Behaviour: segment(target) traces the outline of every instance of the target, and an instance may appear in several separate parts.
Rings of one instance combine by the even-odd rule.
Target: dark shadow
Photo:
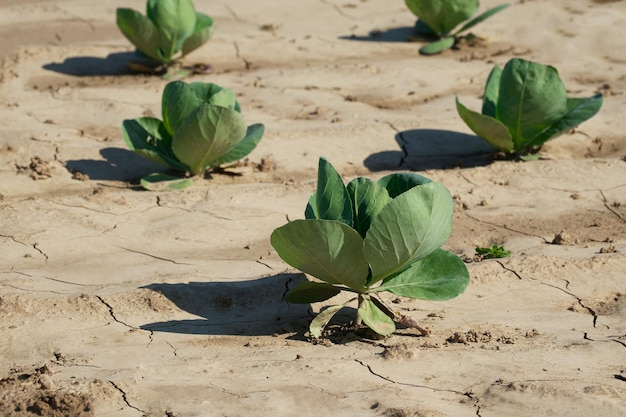
[[[78,76],[112,76],[133,74],[127,64],[132,61],[142,60],[136,53],[132,52],[110,53],[106,58],[86,56],[68,58],[61,63],[50,63],[43,65],[44,69],[67,75]]]
[[[340,39],[357,41],[380,42],[399,42],[401,43],[408,42],[412,36],[415,36],[415,26],[406,27],[392,28],[384,30],[377,30],[377,29],[370,31],[367,36],[350,35],[339,36]]]
[[[306,304],[291,304],[284,301],[283,296],[286,291],[306,279],[303,274],[277,274],[277,275],[245,281],[195,282],[177,284],[157,283],[142,287],[161,293],[179,308],[199,318],[150,323],[140,326],[143,330],[187,334],[257,336],[296,332],[301,339],[312,317],[308,313],[310,306]]]
[[[397,170],[404,170],[419,171],[431,169],[447,169],[460,167],[465,168],[488,165],[493,161],[492,155],[497,150],[486,142],[476,136],[457,132],[433,129],[416,129],[398,133],[395,138],[401,149],[400,151],[387,151],[374,154],[365,159],[364,164],[370,171]]]
[[[164,166],[140,156],[132,151],[120,148],[104,148],[99,152],[105,160],[71,160],[66,162],[66,169],[72,173],[81,173],[86,175],[92,180],[127,181],[133,182],[144,176],[154,172],[165,172],[169,169]]]

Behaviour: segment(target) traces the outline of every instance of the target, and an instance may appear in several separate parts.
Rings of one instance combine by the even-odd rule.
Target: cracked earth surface
[[[142,2],[0,0],[0,115],[4,121],[0,136],[0,414],[10,417],[79,417],[294,416],[388,416],[453,417],[625,415],[626,411],[626,123],[626,66],[619,41],[626,38],[624,2],[586,1],[518,2],[477,29],[486,42],[429,58],[417,56],[417,45],[403,41],[414,21],[401,2],[391,5],[369,0],[347,2],[332,0],[194,1],[198,9],[212,15],[219,24],[214,39],[187,59],[212,64],[213,72],[189,80],[213,82],[235,90],[248,123],[264,122],[267,134],[245,164],[213,175],[180,192],[158,193],[139,191],[136,179],[160,168],[126,150],[120,132],[121,120],[159,112],[164,80],[127,74],[125,62],[131,49],[113,23],[116,6],[144,7]],[[339,331],[317,344],[305,338],[308,322],[323,305],[299,306],[281,302],[284,292],[305,278],[281,262],[268,241],[272,229],[299,217],[314,186],[319,155],[325,155],[347,179],[361,174],[375,179],[398,170],[412,170],[445,184],[456,201],[453,234],[444,247],[466,257],[472,280],[465,294],[446,302],[386,300],[433,330],[427,338],[415,330],[402,330],[381,341]],[[546,159],[524,163],[490,159],[491,149],[468,131],[453,109],[455,94],[478,109],[484,81],[494,63],[502,64],[515,55],[557,66],[571,95],[588,96],[600,90],[606,97],[599,115],[543,148]],[[493,260],[474,259],[475,246],[505,245],[512,257]],[[483,9],[500,3],[484,0]],[[348,322],[352,310],[339,317]]]

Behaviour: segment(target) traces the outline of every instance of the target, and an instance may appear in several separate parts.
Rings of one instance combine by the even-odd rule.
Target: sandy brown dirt
[[[121,136],[121,120],[160,113],[162,78],[128,74],[126,64],[133,50],[114,25],[115,7],[144,8],[145,1],[0,1],[0,211],[0,414],[13,417],[88,417],[294,416],[617,416],[626,414],[626,65],[624,54],[626,1],[521,1],[475,28],[484,41],[430,58],[417,55],[418,44],[405,42],[415,19],[400,1],[352,0],[194,1],[198,9],[214,17],[218,27],[213,39],[186,60],[212,64],[213,73],[187,79],[215,83],[235,90],[248,123],[265,123],[266,134],[246,165],[196,181],[192,187],[178,192],[146,192],[137,188],[138,177],[164,169],[127,151]],[[327,304],[300,306],[283,303],[282,294],[305,277],[282,262],[269,243],[270,232],[290,219],[300,218],[315,184],[317,160],[325,155],[347,180],[360,174],[376,179],[391,172],[413,170],[443,183],[456,199],[454,231],[445,248],[472,258],[475,246],[506,245],[511,258],[468,263],[472,279],[466,293],[445,303],[401,299],[395,307],[432,328],[429,338],[405,329],[384,340],[368,340],[348,331],[316,345],[304,337],[312,315]],[[470,108],[479,108],[484,82],[494,63],[502,65],[514,55],[556,66],[572,96],[583,97],[602,91],[606,98],[599,115],[545,146],[543,160],[524,163],[491,159],[492,149],[474,136],[455,113],[455,94]],[[345,311],[337,323],[349,321],[354,311]],[[484,0],[481,11],[501,3]]]

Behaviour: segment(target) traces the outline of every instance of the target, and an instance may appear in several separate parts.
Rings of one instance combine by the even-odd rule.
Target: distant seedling
[[[203,174],[208,169],[237,161],[248,155],[257,145],[264,133],[264,125],[256,124],[247,127],[241,113],[240,107],[232,91],[213,84],[196,82],[188,84],[181,81],[174,81],[166,85],[162,97],[162,113],[163,121],[150,117],[145,117],[123,121],[123,137],[129,148],[141,156],[170,167],[183,173],[179,177],[162,174],[152,174],[141,179],[141,185],[148,190],[185,188],[191,184],[193,180],[183,177],[185,173],[195,176]]]
[[[206,43],[214,29],[213,20],[210,16],[197,12],[191,0],[147,0],[146,16],[132,9],[126,8],[118,8],[116,12],[117,25],[126,38],[134,45],[141,54],[168,67],[176,61]]]
[[[537,152],[545,142],[562,134],[595,115],[601,107],[603,100],[601,93],[589,98],[568,98],[565,87],[554,67],[515,58],[509,61],[502,70],[497,64],[488,76],[483,99],[482,114],[468,109],[456,99],[457,111],[465,123],[479,136],[503,152],[521,156],[525,159],[533,159],[525,155]]]
[[[396,330],[395,322],[427,332],[413,319],[394,312],[382,301],[378,294],[385,291],[404,297],[431,300],[447,300],[462,294],[469,282],[469,274],[462,260],[453,254],[439,247],[448,239],[452,225],[453,201],[449,192],[443,185],[416,174],[406,173],[391,174],[375,182],[360,176],[345,186],[339,174],[326,159],[320,158],[319,163],[317,190],[311,197],[305,211],[306,219],[292,221],[272,232],[271,243],[281,258],[290,265],[320,280],[301,283],[286,294],[285,300],[294,303],[310,303],[324,301],[344,291],[354,293],[355,297],[346,303],[329,307],[317,315],[310,325],[310,336],[318,338],[335,313],[352,301],[358,300],[357,324],[363,323],[380,335],[389,335]]]
[[[482,256],[483,259],[506,258],[510,256],[510,252],[502,246],[493,245],[490,247],[476,247],[475,250],[476,254]]]
[[[509,6],[507,4],[496,6],[472,19],[455,31],[454,30],[457,26],[471,18],[477,12],[479,5],[479,0],[405,0],[406,5],[418,18],[415,28],[418,40],[435,40],[420,48],[420,53],[427,55],[436,54],[452,47],[462,39],[470,40],[475,37],[471,34],[462,35],[460,34]]]

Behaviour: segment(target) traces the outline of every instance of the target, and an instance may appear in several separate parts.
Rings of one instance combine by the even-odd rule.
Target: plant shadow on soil
[[[138,182],[138,179],[153,172],[165,172],[169,168],[144,158],[129,150],[118,148],[105,148],[100,150],[100,154],[106,160],[93,160],[89,159],[77,160],[71,160],[66,162],[66,169],[72,173],[79,172],[86,175],[92,180],[123,181]]]
[[[66,58],[62,63],[50,63],[43,65],[44,69],[67,75],[76,76],[105,76],[126,75],[133,74],[128,65],[130,62],[139,58],[137,54],[133,52],[123,52],[119,53],[111,53],[106,58],[86,56]]]
[[[303,339],[303,335],[311,318],[309,312],[310,308],[309,304],[291,304],[284,301],[283,296],[286,291],[306,279],[303,274],[278,274],[272,276],[244,281],[196,282],[170,284],[166,283],[156,283],[141,287],[160,293],[182,310],[201,318],[194,319],[174,320],[145,324],[140,326],[143,330],[184,334],[255,336],[296,333],[292,338]]]
[[[489,165],[493,160],[492,156],[496,149],[486,142],[476,136],[452,131],[432,129],[415,129],[398,133],[395,138],[401,149],[400,151],[386,151],[373,154],[364,159],[364,164],[370,171],[397,170],[403,170],[420,171],[434,169],[468,168]]]
[[[404,27],[392,28],[384,30],[374,29],[369,32],[367,36],[348,35],[340,36],[339,39],[347,40],[377,42],[388,42],[405,43],[410,41],[410,37],[415,35],[415,29],[414,25],[409,27]]]

